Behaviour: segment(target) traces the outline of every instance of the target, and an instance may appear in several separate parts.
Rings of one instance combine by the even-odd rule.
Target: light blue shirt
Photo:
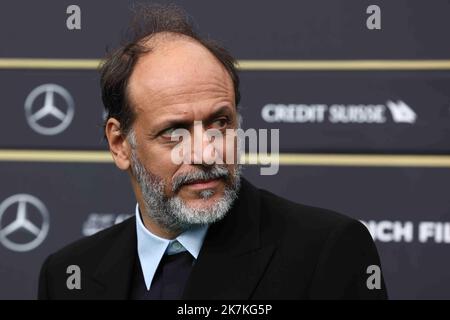
[[[143,223],[140,214],[139,206],[137,203],[135,212],[136,216],[137,244],[138,254],[147,290],[149,290],[155,273],[160,262],[164,254],[174,254],[185,251],[187,250],[196,260],[197,258],[203,243],[206,233],[208,229],[208,225],[195,227],[188,230],[179,235],[176,239],[171,240],[162,238],[157,236],[148,230]]]

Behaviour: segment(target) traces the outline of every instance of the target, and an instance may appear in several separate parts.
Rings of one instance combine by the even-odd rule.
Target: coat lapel
[[[129,296],[130,288],[133,275],[133,270],[137,254],[137,241],[135,216],[126,221],[127,224],[108,249],[105,250],[105,255],[92,277],[93,282],[97,289],[92,293],[97,296],[92,299],[127,299]]]
[[[224,219],[210,227],[204,241],[201,251],[192,271],[183,295],[184,299],[250,299],[276,249],[276,245],[272,243],[262,243],[260,237],[260,202],[258,190],[242,178],[242,184],[238,200],[234,203],[233,207]]]

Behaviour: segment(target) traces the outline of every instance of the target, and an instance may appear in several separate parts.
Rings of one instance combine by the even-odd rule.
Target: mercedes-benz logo
[[[70,124],[74,115],[74,102],[72,97],[68,91],[61,86],[54,84],[43,84],[32,90],[25,100],[25,114],[28,123],[33,130],[44,135],[55,135],[64,131]],[[55,99],[58,96],[62,97],[63,101],[57,101],[60,104],[65,101],[65,106],[61,105],[57,106]],[[36,101],[40,95],[44,95],[43,103],[41,100],[38,107]]]
[[[37,198],[28,194],[16,194],[3,201],[0,205],[0,242],[6,247],[11,250],[21,252],[29,251],[39,246],[45,239],[49,230],[49,214],[47,209],[43,203]]]

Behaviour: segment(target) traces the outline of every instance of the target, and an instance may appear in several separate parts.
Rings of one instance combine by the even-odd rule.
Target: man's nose
[[[191,159],[194,164],[213,165],[216,161],[216,151],[212,142],[211,138],[207,133],[201,121],[196,121],[194,124],[193,136],[191,150]]]

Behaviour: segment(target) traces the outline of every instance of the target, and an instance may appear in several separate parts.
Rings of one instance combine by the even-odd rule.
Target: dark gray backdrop
[[[241,71],[244,128],[280,128],[280,152],[301,155],[290,165],[283,164],[276,176],[260,176],[258,166],[246,166],[244,175],[257,185],[298,202],[333,209],[378,226],[378,231],[373,234],[379,249],[391,298],[450,298],[450,217],[450,161],[444,157],[450,153],[450,70],[415,70],[303,71],[299,70],[271,71]],[[58,69],[1,68],[0,72],[2,121],[0,128],[0,260],[0,298],[35,298],[39,268],[45,257],[66,244],[115,223],[133,213],[135,200],[127,177],[110,162],[97,160],[82,162],[75,156],[90,151],[106,151],[106,145],[102,140],[102,107],[96,70]],[[239,60],[427,60],[450,59],[450,43],[447,39],[450,28],[450,2],[446,0],[422,1],[418,0],[376,1],[353,0],[251,1],[206,1],[178,1],[193,17],[201,32],[223,42]],[[0,58],[100,59],[108,47],[114,47],[127,23],[130,1],[5,1],[0,4]],[[25,99],[34,88],[49,83],[65,87],[74,100],[74,116],[69,126],[59,134],[50,136],[37,133],[28,124],[25,111]],[[383,109],[383,123],[334,123],[326,116],[321,122],[266,122],[262,116],[262,109],[269,104],[302,106],[325,105],[327,109],[378,106]],[[27,251],[18,251],[4,243],[27,244],[38,235],[25,228],[6,234],[7,227],[17,219],[21,206],[14,202],[7,206],[9,198],[22,194],[31,195],[45,206],[48,212],[49,231],[39,245]],[[396,121],[387,106],[388,101],[405,103],[417,116],[412,123]],[[71,4],[79,4],[82,14],[82,30],[70,31],[66,28],[66,7]],[[366,28],[366,9],[371,3],[381,6],[382,30],[371,31]],[[38,208],[27,202],[27,217],[40,231],[45,223]],[[54,162],[49,160],[54,150],[78,151]],[[340,166],[333,154],[351,155],[352,165]],[[398,162],[385,163],[380,156],[407,155]],[[434,222],[433,237],[424,237],[428,222]],[[311,152],[319,157],[305,163],[300,156]],[[64,111],[68,108],[60,97],[56,96],[55,104]],[[413,227],[412,239],[402,235],[408,224]],[[375,161],[363,164],[356,156],[361,154]],[[32,150],[29,155],[18,154],[19,150]],[[42,96],[35,101],[38,107],[44,102]],[[427,161],[419,163],[424,155],[432,155]],[[431,161],[443,160],[438,166]]]

